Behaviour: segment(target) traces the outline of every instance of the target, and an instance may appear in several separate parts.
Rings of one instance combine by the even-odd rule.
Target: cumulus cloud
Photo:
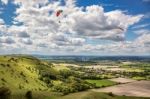
[[[150,24],[142,24],[134,26],[131,28],[134,29],[144,28],[148,26],[150,26]]]
[[[59,1],[39,0],[14,0],[13,3],[19,6],[15,11],[16,15],[13,21],[14,24],[10,26],[5,25],[5,22],[0,18],[0,44],[4,44],[7,43],[7,47],[4,48],[8,49],[8,44],[12,49],[21,50],[27,49],[27,52],[37,51],[42,52],[48,52],[48,53],[56,51],[61,52],[103,52],[101,53],[108,52],[113,52],[118,53],[118,50],[121,50],[123,43],[122,43],[125,39],[125,34],[128,28],[138,22],[143,18],[143,15],[129,15],[120,10],[116,10],[108,12],[105,12],[103,7],[98,5],[94,5],[85,7],[80,7],[76,6],[76,0],[65,0],[65,4],[63,4]],[[98,44],[99,42],[95,45],[89,44],[88,39],[112,41],[111,44]],[[134,44],[132,43],[126,43],[126,48],[122,49],[122,52],[129,51]],[[61,9],[63,12],[60,17],[56,17],[56,12]],[[30,49],[26,48],[30,45],[32,45]],[[141,41],[142,38],[136,41]],[[8,37],[6,38],[3,37]]]
[[[16,42],[11,38],[9,37],[0,37],[0,43],[7,44],[12,44]]]
[[[88,37],[93,38],[100,38],[108,40],[112,40],[116,41],[123,40],[124,35],[126,30],[129,26],[134,24],[138,22],[144,16],[142,15],[133,16],[129,15],[126,15],[121,11],[118,10],[105,13],[102,7],[96,5],[92,5],[94,6],[87,7],[85,12],[81,11],[77,11],[76,13],[73,13],[69,15],[68,19],[72,20],[72,24],[70,24],[72,30],[71,31],[76,34],[79,35]],[[121,27],[122,29],[122,30],[120,29]]]
[[[8,0],[1,0],[2,3],[7,4],[8,2]]]
[[[2,19],[0,19],[0,25],[4,25],[4,20]]]
[[[80,38],[76,38],[70,37],[66,35],[62,34],[58,34],[56,35],[52,35],[51,38],[52,43],[54,40],[54,44],[55,43],[60,46],[67,45],[69,45],[72,46],[70,45],[79,46],[83,44],[84,44],[85,40],[86,39]]]
[[[149,45],[150,47],[150,34],[144,34],[142,35],[136,39],[136,42],[139,44],[145,45]]]
[[[28,45],[32,45],[32,43],[33,43],[31,39],[30,39],[27,38],[23,39],[18,40],[24,44]]]
[[[148,34],[150,34],[150,30],[146,29],[138,29],[140,30],[136,30],[133,32],[139,35]]]

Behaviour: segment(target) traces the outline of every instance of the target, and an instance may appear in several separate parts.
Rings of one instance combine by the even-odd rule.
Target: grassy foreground
[[[150,98],[137,97],[123,96],[118,96],[111,93],[104,93],[96,92],[88,91],[84,91],[86,92],[81,92],[70,94],[65,96],[61,96],[60,98],[60,96],[56,97],[46,98],[47,99],[150,99]]]
[[[31,99],[150,99],[150,98],[139,97],[125,96],[118,96],[111,93],[105,93],[95,92],[88,90],[90,91],[79,92],[66,95],[62,95],[57,93],[47,92],[38,92],[33,94],[33,98]],[[29,98],[25,98],[23,95],[19,94],[21,95],[15,95],[10,98],[11,99],[27,99]]]

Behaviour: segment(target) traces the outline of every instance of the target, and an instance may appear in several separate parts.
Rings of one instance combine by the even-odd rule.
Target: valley
[[[60,60],[55,60],[41,59],[38,57],[27,55],[4,55],[0,57],[0,99],[7,97],[11,99],[75,99],[76,96],[79,99],[124,99],[149,99],[150,83],[150,65],[149,61],[144,61],[138,62],[140,61],[118,60],[108,60],[88,61],[81,61],[79,62],[75,60],[68,61]]]

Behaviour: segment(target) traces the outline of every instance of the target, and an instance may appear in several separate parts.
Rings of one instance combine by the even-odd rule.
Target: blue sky
[[[30,6],[30,1],[22,0],[0,0],[0,20],[4,21],[3,27],[7,28],[8,31],[0,31],[1,35],[0,40],[0,45],[1,45],[0,49],[4,50],[5,47],[12,48],[12,50],[16,50],[20,53],[24,53],[49,54],[56,53],[55,51],[51,51],[47,50],[53,46],[55,46],[57,50],[65,47],[69,49],[61,50],[59,54],[66,54],[68,50],[70,51],[69,54],[90,54],[103,53],[106,55],[112,53],[112,51],[103,51],[107,47],[117,46],[120,47],[119,43],[125,44],[126,42],[126,47],[132,47],[123,49],[120,53],[116,53],[116,48],[114,54],[114,55],[123,54],[129,54],[130,50],[136,45],[139,49],[141,47],[135,44],[135,43],[141,42],[145,48],[144,43],[150,41],[143,41],[144,37],[149,37],[150,31],[150,0],[76,0],[75,4],[74,2],[70,0],[63,1],[63,5],[59,0],[54,0],[52,3],[52,0],[40,2],[39,0],[31,0],[33,4],[30,9],[26,8],[26,7]],[[74,9],[83,7],[85,9],[89,6],[92,12],[98,9],[103,9],[102,13],[106,21],[110,21],[109,17],[111,18],[115,14],[119,15],[123,18],[121,19],[128,18],[122,21],[129,20],[131,21],[127,22],[128,24],[119,21],[119,17],[114,19],[114,22],[120,22],[118,23],[113,23],[113,18],[111,24],[113,24],[124,29],[126,31],[120,31],[121,33],[118,32],[113,35],[109,34],[107,35],[102,35],[103,31],[107,33],[112,33],[113,34],[114,28],[111,30],[94,30],[95,34],[89,33],[88,28],[83,29],[83,30],[78,27],[74,27],[81,24],[81,27],[87,27],[87,25],[82,25],[86,22],[81,23],[77,22],[70,28],[75,32],[71,33],[67,31],[71,31],[68,29],[62,32],[62,30],[56,35],[51,31],[46,32],[50,37],[49,43],[51,40],[53,44],[48,43],[41,38],[41,42],[37,43],[37,42],[34,43],[35,40],[38,40],[36,37],[39,32],[45,33],[44,27],[42,28],[42,32],[36,29],[32,30],[25,30],[32,26],[26,27],[30,24],[26,20],[35,22],[32,18],[24,19],[22,21],[21,17],[25,18],[28,11],[29,13],[34,7],[33,11],[38,11],[38,9],[40,14],[44,12],[40,12],[40,8],[34,8],[36,4],[37,5],[42,5],[41,8],[52,6],[56,4],[56,2],[61,4],[56,6],[56,10],[58,8],[66,9],[66,8],[70,9],[72,16],[75,15],[72,13],[78,13],[82,11],[88,15],[87,13],[82,10],[78,12],[79,11]],[[136,52],[143,55],[149,54],[150,49],[146,47],[147,48],[137,50],[139,51]],[[76,16],[72,17],[63,15],[61,16],[64,18],[58,19],[56,17],[56,21],[60,20],[64,20],[67,18],[74,21],[77,19],[72,19]],[[66,26],[66,21],[65,23],[61,22],[60,25],[58,22],[54,24],[55,23],[50,23],[51,28],[57,24],[61,28],[61,26]],[[90,51],[84,51],[80,44],[75,44],[76,42],[81,43],[86,47],[90,46]],[[35,50],[25,50],[23,49],[29,46],[34,46]],[[29,38],[22,38],[15,35],[29,35]],[[36,45],[41,45],[45,47],[48,46],[46,51]],[[6,41],[13,41],[13,38],[15,43],[14,46],[11,42],[10,46]],[[111,23],[110,22],[104,23],[105,29],[108,28],[107,25]],[[100,22],[102,17],[100,17],[95,14],[96,17],[92,18],[98,18]],[[51,14],[48,20],[55,20],[55,19],[51,19],[54,13]],[[98,29],[91,24],[90,24],[90,21],[88,26]],[[82,50],[76,51],[72,50],[75,48],[78,48]],[[10,49],[4,53],[13,53]],[[11,34],[11,36],[5,35],[5,32]],[[23,5],[26,11],[27,12],[23,12]],[[20,42],[22,42],[26,45],[20,45]],[[67,14],[69,10],[64,10]],[[65,36],[68,38],[62,40]],[[44,13],[43,16],[48,17]],[[86,20],[86,16],[82,19]],[[103,26],[101,21],[99,24]],[[21,27],[22,31],[18,31]],[[21,46],[21,48],[15,47],[17,46]],[[126,41],[121,41],[123,38]],[[90,12],[91,15],[95,13]],[[69,20],[68,23],[72,25]],[[112,28],[116,26],[111,25]],[[88,31],[87,34],[83,32]],[[59,36],[59,40],[57,37],[54,36]],[[68,2],[69,6],[66,6]],[[95,19],[89,19],[87,21],[91,20]],[[15,30],[15,33],[11,32]],[[70,34],[66,34],[66,31]],[[96,4],[97,6],[92,7]],[[17,10],[20,11],[21,12],[17,12]],[[41,22],[38,26],[42,24]],[[15,34],[17,29],[17,34]],[[55,12],[55,9],[52,10]],[[140,50],[143,52],[140,53]],[[68,7],[72,6],[72,8]],[[34,30],[37,32],[36,34]],[[34,33],[30,32],[34,31]],[[63,41],[63,43],[59,41]],[[128,44],[132,43],[132,45]],[[60,34],[62,37],[61,39]],[[121,37],[123,37],[124,34],[124,38]],[[35,38],[37,39],[33,40]],[[13,22],[18,22],[16,23]]]

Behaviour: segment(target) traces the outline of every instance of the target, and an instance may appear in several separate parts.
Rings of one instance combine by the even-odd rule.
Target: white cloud
[[[9,3],[8,2],[8,0],[1,0],[1,2],[3,2],[5,4]]]
[[[136,41],[138,44],[141,44],[141,45],[149,45],[149,47],[150,47],[150,34],[144,34],[142,35],[136,39]],[[150,49],[150,48],[149,49]]]
[[[144,16],[142,15],[133,16],[129,15],[125,15],[122,11],[118,11],[118,10],[105,13],[103,10],[103,8],[99,6],[94,5],[86,8],[86,12],[81,11],[77,11],[76,13],[69,14],[71,15],[67,18],[71,19],[68,21],[72,20],[72,24],[71,22],[70,25],[72,29],[73,33],[77,34],[78,35],[94,38],[106,39],[107,40],[112,40],[116,41],[123,40],[125,31],[124,31],[119,28],[121,28],[125,30],[131,25],[135,24],[135,23],[139,22],[139,20]]]
[[[138,29],[140,30],[136,30],[133,32],[139,35],[148,34],[150,34],[150,30],[146,29]]]
[[[150,2],[150,0],[142,0],[145,2]]]
[[[150,26],[150,24],[142,24],[134,26],[131,28],[134,29],[144,28],[148,26]]]
[[[19,41],[27,45],[31,45],[32,44],[32,40],[28,38],[22,38],[24,39],[20,39]]]
[[[3,45],[3,50],[8,48],[12,49],[13,53],[15,49],[20,53],[28,53],[32,52],[51,53],[55,52],[64,53],[79,53],[81,52],[94,53],[98,52],[103,53],[123,53],[131,51],[136,50],[134,42],[130,43],[125,42],[126,45],[125,48],[122,48],[123,42],[125,38],[125,34],[127,29],[131,26],[140,21],[143,17],[143,15],[128,15],[123,12],[124,11],[116,10],[108,12],[105,12],[103,7],[96,5],[88,6],[84,8],[76,6],[76,0],[66,0],[64,6],[58,1],[49,2],[49,0],[14,0],[14,4],[20,5],[19,6],[16,11],[17,16],[13,18],[15,24],[9,27],[5,25],[4,21],[0,18],[0,46]],[[99,41],[95,44],[89,44],[88,39],[103,40],[114,41],[109,44],[99,44]],[[61,9],[64,11],[60,17],[56,17],[56,12]],[[142,38],[138,40],[144,39],[144,37],[140,37]],[[22,25],[18,25],[19,22]],[[10,52],[12,51],[7,51]]]
[[[0,43],[7,44],[12,44],[16,42],[11,38],[9,37],[0,37]]]

